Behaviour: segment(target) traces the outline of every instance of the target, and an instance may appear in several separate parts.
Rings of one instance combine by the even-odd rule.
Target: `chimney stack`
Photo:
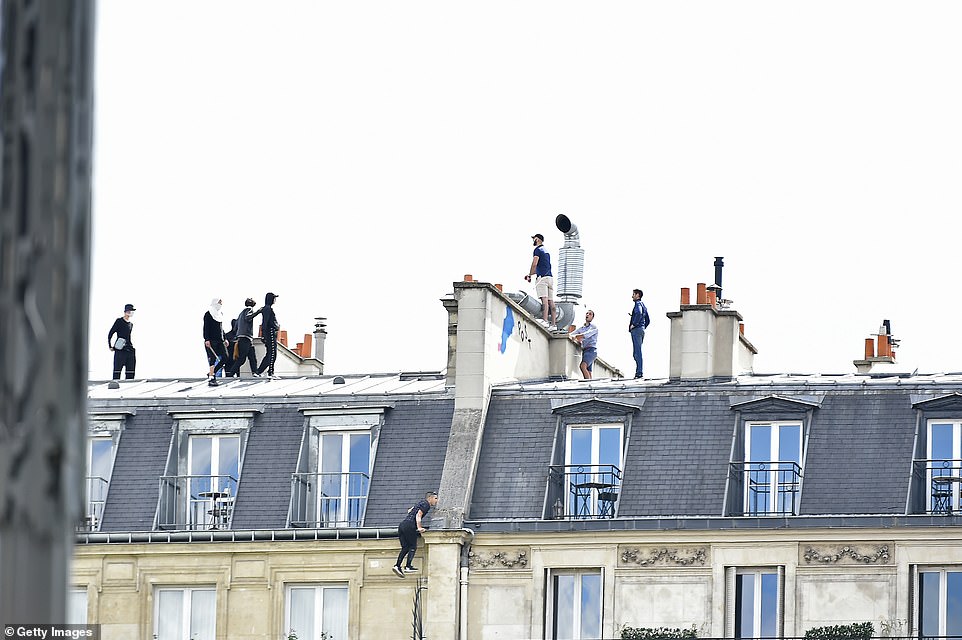
[[[896,364],[894,353],[899,341],[891,335],[891,322],[886,318],[880,326],[875,338],[865,338],[864,343],[864,359],[853,361],[858,373],[865,374],[871,373],[874,367],[880,364]]]
[[[326,328],[326,317],[315,317],[315,326],[313,334],[314,338],[314,358],[320,362],[320,374],[323,374],[324,368],[324,350],[327,333]]]
[[[669,379],[674,380],[729,380],[738,375],[753,372],[753,359],[758,350],[745,338],[743,318],[737,311],[728,308],[729,301],[721,299],[722,257],[715,257],[715,283],[709,287],[704,283],[696,283],[695,304],[690,304],[690,288],[681,288],[681,302],[679,311],[666,314],[671,322]]]

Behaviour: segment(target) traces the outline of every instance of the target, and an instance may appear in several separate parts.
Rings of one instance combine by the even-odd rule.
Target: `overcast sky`
[[[642,287],[653,320],[645,341],[646,377],[668,376],[669,312],[678,309],[680,288],[713,281],[713,256],[725,256],[724,295],[745,318],[747,336],[758,349],[755,372],[847,373],[883,319],[891,319],[900,367],[925,372],[961,371],[958,216],[962,203],[962,2],[811,2],[216,2],[101,0],[98,5],[90,376],[109,379],[112,366],[105,335],[126,302],[136,304],[137,378],[205,376],[201,321],[212,297],[223,297],[227,317],[236,316],[246,297],[278,292],[277,316],[294,343],[313,329],[315,315],[328,317],[326,373],[442,370],[446,355],[446,313],[439,301],[466,272],[511,291],[529,291],[530,235],[541,232],[554,260],[564,239],[553,219],[562,212],[578,225],[585,254],[584,305],[596,310],[600,356],[630,375],[634,371],[627,322],[632,287]]]

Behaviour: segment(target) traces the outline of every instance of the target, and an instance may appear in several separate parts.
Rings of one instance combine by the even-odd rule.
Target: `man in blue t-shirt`
[[[532,236],[534,246],[533,257],[529,270],[529,274],[524,277],[527,282],[531,282],[531,278],[535,275],[535,290],[542,303],[542,320],[537,321],[548,330],[556,330],[556,310],[554,300],[554,282],[551,269],[550,256],[543,246],[544,240],[543,235],[539,233]],[[549,311],[552,319],[548,321]]]
[[[430,491],[425,494],[425,498],[412,507],[399,525],[398,531],[401,550],[393,571],[399,578],[404,578],[406,573],[410,573],[418,570],[412,564],[417,545],[417,539],[420,533],[426,530],[421,521],[438,501],[438,496],[436,492]],[[401,567],[406,555],[406,564]]]

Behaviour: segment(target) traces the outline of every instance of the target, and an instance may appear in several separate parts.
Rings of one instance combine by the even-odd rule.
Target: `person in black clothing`
[[[227,343],[226,353],[227,357],[227,364],[224,369],[225,375],[228,377],[233,377],[234,355],[236,351],[236,344],[237,338],[236,336],[237,320],[232,318],[231,323],[231,329],[225,335],[225,339]]]
[[[417,545],[417,539],[420,533],[426,530],[421,521],[438,501],[438,496],[436,492],[430,491],[425,494],[425,498],[412,507],[399,525],[398,531],[401,550],[396,563],[392,570],[399,578],[404,578],[406,573],[416,572],[417,568],[412,565]],[[406,563],[401,567],[406,555]]]
[[[227,342],[224,335],[221,323],[223,318],[222,310],[222,299],[214,298],[211,303],[211,308],[204,314],[204,325],[203,332],[206,350],[210,367],[208,375],[208,385],[217,387],[216,373],[228,365],[226,349]],[[215,356],[218,360],[211,356]]]
[[[234,321],[236,325],[236,354],[234,358],[234,363],[228,374],[239,376],[240,369],[246,359],[249,363],[250,369],[254,377],[259,377],[257,370],[258,366],[253,345],[253,320],[256,315],[260,314],[262,310],[254,311],[255,302],[252,297],[245,300],[245,307]]]
[[[117,318],[108,334],[108,347],[114,352],[113,365],[113,379],[119,381],[122,369],[126,370],[126,379],[134,379],[136,364],[136,352],[131,340],[132,326],[131,318],[136,310],[133,304],[125,304],[123,317]],[[117,343],[112,340],[115,333],[117,337]]]
[[[268,292],[265,297],[265,306],[258,311],[262,316],[262,337],[264,341],[266,349],[266,353],[257,371],[258,374],[263,374],[266,370],[269,376],[274,376],[274,364],[276,359],[277,349],[277,333],[280,326],[273,309],[273,305],[279,295]]]

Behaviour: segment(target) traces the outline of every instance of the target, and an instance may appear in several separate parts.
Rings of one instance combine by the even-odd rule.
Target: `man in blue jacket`
[[[641,300],[643,296],[643,291],[637,288],[633,290],[632,297],[634,304],[629,325],[629,331],[631,336],[633,349],[633,357],[635,361],[636,367],[634,378],[643,378],[643,365],[642,346],[644,339],[646,327],[649,325],[650,321],[646,307]]]

